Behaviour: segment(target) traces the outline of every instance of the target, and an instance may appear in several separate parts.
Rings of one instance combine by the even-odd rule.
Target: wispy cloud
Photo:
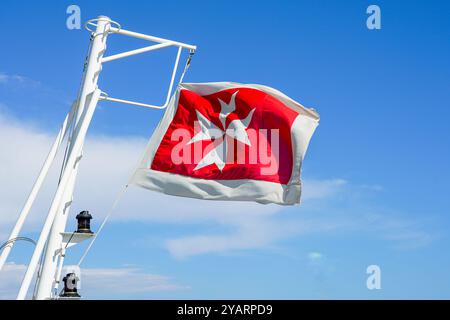
[[[0,106],[0,112],[6,113],[4,111],[16,112],[14,109],[31,111],[48,112],[62,106],[67,107],[71,105],[73,100],[73,96],[53,87],[31,77],[19,74],[13,74],[0,71],[0,94],[5,100],[1,102],[13,103],[16,108],[9,110],[3,106]],[[21,113],[20,117],[27,118],[27,113]],[[45,110],[40,107],[45,106]]]
[[[118,192],[126,183],[141,155],[147,140],[140,137],[128,137],[88,136],[77,184],[74,208],[82,208],[87,205],[94,212],[96,220],[101,218]],[[281,206],[238,202],[217,202],[173,197],[136,188],[131,188],[112,217],[113,220],[133,220],[172,223],[194,223],[212,221],[227,224],[236,224],[249,219],[269,216],[280,210]],[[53,140],[53,134],[42,131],[30,122],[20,123],[15,119],[0,114],[0,143],[3,147],[0,151],[0,159],[2,166],[0,177],[3,182],[0,197],[0,209],[11,214],[0,216],[0,232],[12,224],[36,176]],[[59,170],[57,166],[50,172],[49,180],[54,182],[45,184],[37,203],[37,210],[33,210],[28,230],[36,230],[38,221],[43,219],[42,212],[45,212],[48,200],[53,194]],[[339,180],[326,180],[323,187],[319,181],[313,181],[305,192],[305,199],[317,199],[326,197],[343,183]],[[159,210],[150,210],[156,206]],[[14,145],[9,142],[15,141]],[[61,160],[57,158],[56,163]]]
[[[177,259],[181,259],[196,255],[211,253],[225,253],[235,251],[261,248],[270,245],[278,240],[291,236],[299,231],[298,226],[278,222],[272,218],[264,217],[250,217],[246,219],[243,214],[239,219],[235,217],[234,221],[229,221],[229,224],[234,226],[234,231],[223,234],[208,234],[183,236],[178,238],[167,240],[165,244],[170,253]]]
[[[145,295],[160,292],[178,290],[187,290],[191,288],[186,285],[181,285],[174,283],[172,278],[167,276],[149,273],[137,268],[123,267],[125,268],[81,268],[81,288],[80,292],[85,299],[100,299],[103,297],[113,298],[114,296],[121,297],[131,295],[145,297]],[[0,274],[0,300],[5,299],[15,299],[24,274],[26,270],[26,265],[11,263],[7,263]]]
[[[11,299],[15,299],[17,295],[24,274],[26,270],[26,266],[25,265],[10,263],[5,264],[3,269],[0,273],[0,300]]]
[[[399,247],[410,242],[429,244],[432,238],[420,225],[411,223],[411,219],[403,219],[400,215],[375,207],[355,197],[355,195],[380,191],[381,187],[356,186],[346,180],[337,178],[320,180],[306,179],[303,184],[303,204],[290,208],[239,202],[220,202],[172,197],[137,188],[130,188],[111,217],[111,221],[133,221],[172,224],[197,224],[205,227],[194,233],[190,232],[161,240],[164,246],[175,258],[181,259],[203,254],[221,253],[270,247],[283,239],[317,233],[343,230],[350,232],[363,230],[383,240],[390,241]],[[73,213],[88,208],[94,215],[94,228],[109,209],[117,193],[126,183],[141,155],[147,140],[141,137],[88,136],[81,165],[72,209]],[[0,162],[2,166],[0,173],[2,184],[0,188],[0,238],[5,239],[14,222],[53,139],[53,134],[41,130],[35,125],[18,121],[0,114]],[[59,167],[55,166],[50,175],[50,183],[45,184],[27,223],[24,231],[36,231],[42,223],[50,200],[54,192]]]
[[[372,228],[375,232],[380,232],[382,238],[391,241],[397,249],[408,250],[420,248],[427,246],[434,240],[439,237],[439,235],[430,233],[425,231],[422,226],[427,224],[428,221],[421,219],[412,219],[409,217],[398,214],[393,214],[391,217],[387,218],[387,214],[373,213],[365,214],[368,226]]]
[[[4,74],[5,73],[0,73],[0,83],[6,83],[8,80],[8,75]]]
[[[343,189],[349,182],[343,179],[327,179],[325,180],[307,180],[302,184],[304,184],[304,188],[302,196],[302,200],[305,201],[316,199],[320,199],[329,198],[334,196],[338,193],[343,190]]]
[[[82,291],[86,298],[106,297],[111,297],[111,293],[118,296],[142,294],[165,291],[182,290],[187,290],[191,288],[186,285],[181,285],[174,283],[171,277],[155,274],[148,273],[138,268],[87,268],[81,270],[82,280]]]
[[[2,72],[0,72],[0,84],[7,85],[12,85],[16,84],[23,85],[38,86],[41,84],[40,82],[25,76],[16,74],[9,74]]]
[[[308,259],[313,262],[315,262],[323,259],[324,255],[322,253],[318,252],[310,252],[308,255]]]

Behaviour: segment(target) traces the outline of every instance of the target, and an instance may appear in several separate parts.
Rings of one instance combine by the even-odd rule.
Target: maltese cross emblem
[[[221,108],[219,119],[223,127],[224,128],[220,128],[213,123],[202,114],[196,110],[197,119],[201,130],[187,143],[190,144],[199,141],[212,141],[213,145],[212,149],[204,154],[202,158],[194,169],[194,171],[210,165],[215,164],[221,172],[225,166],[229,148],[231,143],[230,139],[236,140],[246,145],[251,146],[251,144],[246,130],[252,118],[255,108],[252,109],[244,119],[236,119],[231,121],[227,127],[226,122],[229,115],[233,113],[236,109],[236,102],[235,102],[238,91],[237,91],[232,94],[229,104],[218,98]]]

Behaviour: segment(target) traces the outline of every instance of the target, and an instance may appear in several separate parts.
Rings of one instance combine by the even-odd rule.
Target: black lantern
[[[89,213],[89,211],[81,211],[76,217],[76,218],[78,222],[78,227],[76,232],[79,233],[92,233],[92,231],[90,229],[90,221],[92,218],[92,217]]]
[[[68,273],[63,279],[64,284],[64,288],[62,294],[61,292],[60,297],[69,298],[79,298],[80,296],[77,291],[77,283],[79,279],[78,278],[75,273]]]

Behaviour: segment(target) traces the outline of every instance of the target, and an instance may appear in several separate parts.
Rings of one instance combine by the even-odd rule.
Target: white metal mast
[[[1,271],[11,251],[15,241],[19,235],[25,221],[37,195],[47,175],[51,165],[63,140],[66,135],[71,124],[74,112],[76,108],[76,103],[74,103],[71,110],[65,119],[45,161],[30,193],[19,215],[19,217],[9,237],[9,243],[4,248],[0,256],[0,271]]]
[[[174,81],[182,49],[189,49],[191,54],[196,51],[196,46],[152,36],[121,29],[120,25],[104,16],[87,21],[86,27],[91,33],[91,44],[85,66],[83,79],[78,98],[65,120],[36,181],[14,227],[8,240],[8,244],[4,249],[0,257],[0,272],[25,221],[60,146],[69,129],[73,124],[73,131],[68,144],[68,148],[59,183],[34,251],[21,285],[17,298],[19,300],[25,299],[33,278],[36,273],[41,255],[43,254],[43,261],[35,290],[36,294],[33,298],[40,299],[54,298],[52,294],[52,289],[57,287],[61,274],[61,269],[64,262],[65,248],[81,241],[86,238],[80,234],[67,240],[67,233],[64,232],[72,199],[79,163],[82,157],[82,150],[86,135],[99,99],[157,109],[164,109],[168,104]],[[171,46],[178,47],[178,50],[166,99],[164,104],[160,106],[110,97],[100,91],[97,85],[103,63]],[[142,39],[158,43],[147,47],[116,54],[108,57],[103,57],[106,50],[106,40],[111,33]],[[95,31],[89,29],[89,26],[95,26]]]
[[[38,263],[46,242],[47,242],[47,248],[44,257],[42,271],[39,277],[37,285],[36,298],[41,299],[50,298],[53,283],[57,268],[58,256],[55,251],[60,248],[62,241],[62,236],[60,233],[64,231],[70,206],[72,199],[72,194],[78,167],[86,134],[100,95],[100,91],[97,87],[97,82],[99,74],[101,70],[101,59],[106,48],[106,39],[108,35],[110,23],[108,17],[99,17],[97,28],[92,40],[91,48],[88,59],[85,74],[78,101],[78,106],[75,118],[73,135],[68,148],[67,158],[59,184],[43,227],[17,297],[18,300],[25,299],[33,277],[37,269]]]
[[[67,162],[63,172],[63,176],[67,173],[69,177],[66,186],[61,186],[64,190],[61,198],[55,209],[57,210],[47,242],[46,250],[44,256],[42,270],[46,271],[39,275],[36,292],[36,299],[43,299],[50,298],[49,295],[53,287],[59,258],[64,259],[61,255],[56,254],[62,243],[62,232],[64,232],[71,203],[79,162],[82,156],[82,150],[87,129],[89,125],[96,107],[99,96],[97,85],[98,79],[102,66],[102,59],[103,55],[106,50],[106,40],[109,34],[110,20],[106,17],[99,17],[97,28],[93,37],[86,67],[84,80],[81,89],[79,97],[79,107],[75,117],[73,138],[69,145],[69,149],[67,155]],[[75,158],[74,167],[67,168],[71,157]],[[77,141],[80,146],[76,149]],[[85,126],[86,130],[81,130]]]

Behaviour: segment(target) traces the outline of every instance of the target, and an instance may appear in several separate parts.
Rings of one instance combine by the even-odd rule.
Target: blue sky
[[[86,270],[81,289],[87,298],[427,298],[450,298],[449,210],[448,183],[449,179],[450,53],[450,4],[445,1],[269,1],[195,1],[145,2],[78,1],[82,21],[105,14],[127,29],[195,44],[199,47],[185,80],[189,82],[227,81],[264,84],[278,89],[305,105],[319,110],[321,122],[312,140],[303,167],[305,190],[303,205],[288,208],[237,203],[208,202],[164,196],[145,190],[129,189],[83,266]],[[0,6],[0,23],[3,44],[0,53],[0,130],[2,171],[0,237],[5,239],[50,146],[50,142],[77,92],[89,37],[87,31],[66,29],[68,1],[17,2],[5,0]],[[96,113],[90,130],[71,215],[83,209],[91,210],[96,228],[137,161],[162,112],[102,102]],[[109,63],[104,66],[99,85],[112,96],[153,103],[163,101],[176,49],[167,50]],[[8,281],[0,281],[0,295],[12,299],[33,248],[20,242],[10,258]],[[24,234],[36,238],[54,188],[54,182],[48,182]],[[145,42],[111,35],[107,48],[109,54],[145,46]],[[382,273],[382,290],[366,289],[366,267],[372,264],[380,265]],[[366,9],[372,3],[381,7],[381,30],[368,30]],[[69,253],[68,264],[77,263],[84,245]],[[75,227],[71,216],[68,229]]]

